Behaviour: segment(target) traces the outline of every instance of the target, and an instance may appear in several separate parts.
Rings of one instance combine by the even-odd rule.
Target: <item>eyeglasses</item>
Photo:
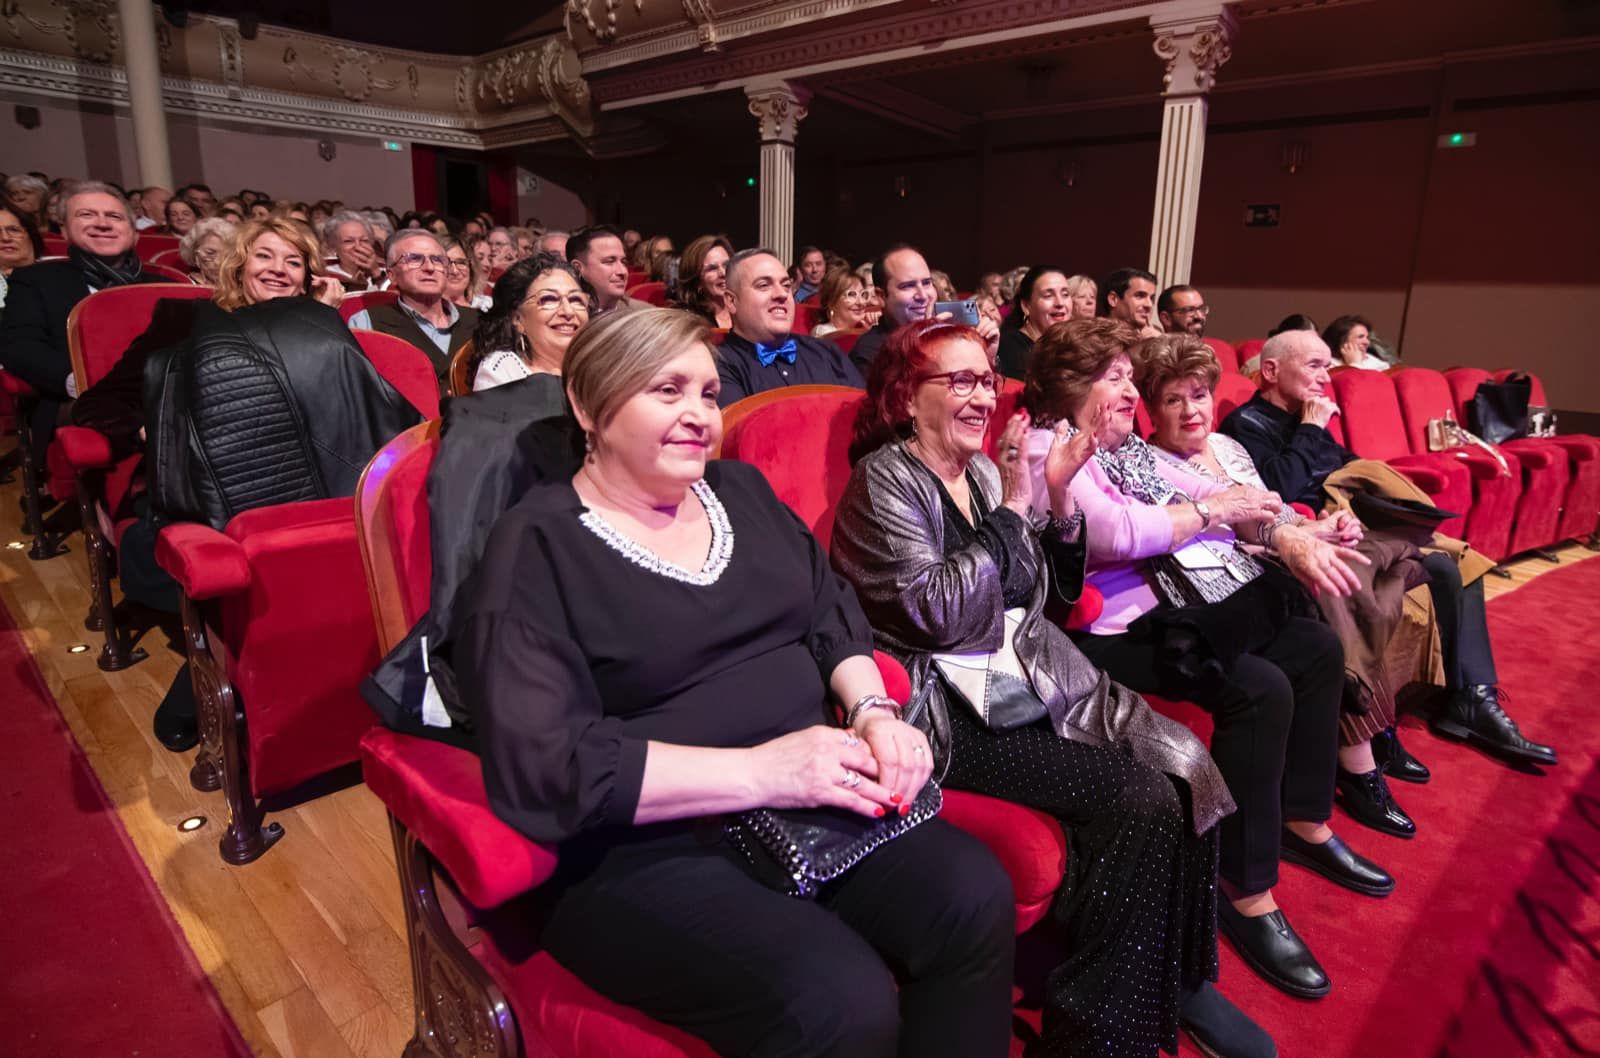
[[[0,226],[0,236],[11,236],[20,237],[27,235],[26,229],[19,226],[9,225],[4,226]]]
[[[954,372],[950,372],[921,376],[920,382],[929,382],[939,380],[945,380],[951,393],[959,397],[970,396],[978,385],[991,395],[997,391],[999,376],[993,371],[980,375],[970,370],[960,370]]]
[[[841,300],[849,302],[859,302],[868,299],[868,295],[865,291],[858,289],[852,289],[839,296]]]
[[[470,269],[469,262],[464,258],[459,259],[449,258],[447,267],[450,272],[468,272]]]
[[[403,269],[412,270],[421,268],[424,263],[430,264],[435,268],[442,271],[447,269],[449,263],[446,258],[440,255],[426,255],[415,253],[407,253],[396,258],[394,265]]]
[[[1202,315],[1208,315],[1210,310],[1208,304],[1202,304],[1198,306],[1188,307],[1175,307],[1169,310],[1169,315],[1180,316],[1185,316],[1197,314]]]
[[[524,305],[532,303],[543,313],[553,314],[564,305],[573,312],[587,315],[590,306],[587,296],[579,291],[565,296],[552,293],[539,294],[524,301]]]

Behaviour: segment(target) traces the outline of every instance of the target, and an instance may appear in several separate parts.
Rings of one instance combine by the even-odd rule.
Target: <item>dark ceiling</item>
[[[561,29],[563,0],[520,0],[514,3],[444,3],[439,0],[304,0],[180,0],[159,5],[171,20],[189,12],[239,19],[255,18],[260,22],[332,36],[375,46],[440,54],[476,55]]]

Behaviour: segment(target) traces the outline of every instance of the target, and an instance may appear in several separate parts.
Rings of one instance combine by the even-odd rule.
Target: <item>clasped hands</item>
[[[759,803],[776,808],[834,807],[881,819],[891,813],[908,814],[912,802],[928,781],[933,765],[931,749],[923,732],[881,709],[868,709],[858,717],[853,729],[817,725],[776,739],[755,748],[761,756],[757,770],[765,786]]]

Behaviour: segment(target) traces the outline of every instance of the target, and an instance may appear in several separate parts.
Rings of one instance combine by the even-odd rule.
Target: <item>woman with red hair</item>
[[[832,544],[833,565],[854,585],[879,647],[904,663],[914,685],[906,717],[927,732],[943,783],[1045,810],[1064,823],[1072,849],[1052,914],[1067,951],[1048,979],[1041,1038],[1027,1055],[1152,1058],[1159,1047],[1175,1052],[1180,1024],[1212,1054],[1261,1058],[1277,1053],[1271,1039],[1209,984],[1216,976],[1217,821],[1234,809],[1226,786],[1200,740],[1097,670],[1043,613],[1051,594],[1070,604],[1082,589],[1085,555],[1083,521],[1067,486],[1094,453],[1090,442],[1060,433],[1047,458],[1048,511],[1033,514],[1027,464],[1020,455],[1027,417],[1014,415],[1001,437],[999,466],[982,454],[1000,378],[977,330],[947,321],[915,321],[891,335],[874,361],[851,452],[856,466],[837,513]]]

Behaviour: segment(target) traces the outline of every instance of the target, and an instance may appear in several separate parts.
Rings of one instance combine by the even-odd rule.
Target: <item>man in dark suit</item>
[[[732,329],[719,349],[720,405],[727,406],[747,396],[770,389],[800,384],[829,384],[864,388],[863,378],[840,349],[824,339],[793,335],[794,309],[790,278],[783,263],[769,250],[755,249],[738,252],[728,262],[726,276]]]
[[[472,338],[479,317],[476,309],[458,306],[443,296],[447,264],[445,254],[436,236],[424,229],[403,229],[388,239],[384,254],[392,288],[400,294],[397,304],[377,305],[354,314],[348,322],[351,329],[370,329],[400,337],[429,356],[443,389],[448,380],[450,362],[455,353]]]

